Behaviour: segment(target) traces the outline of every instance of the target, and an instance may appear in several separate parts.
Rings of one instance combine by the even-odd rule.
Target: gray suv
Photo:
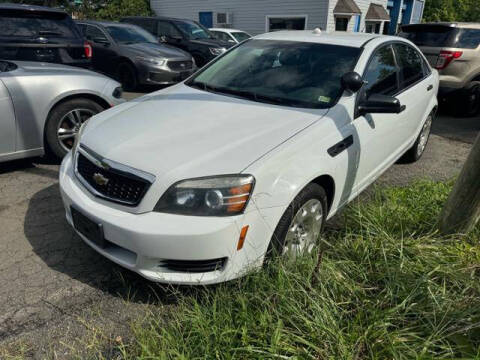
[[[402,26],[401,31],[398,35],[407,38],[416,44],[425,55],[430,64],[438,70],[440,75],[440,88],[439,95],[441,100],[447,101],[453,105],[459,114],[466,116],[475,116],[480,110],[480,24],[472,23],[427,23],[423,24],[407,25]]]

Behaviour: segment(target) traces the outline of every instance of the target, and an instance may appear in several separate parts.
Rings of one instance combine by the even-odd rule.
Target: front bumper
[[[140,214],[134,214],[101,204],[81,184],[73,173],[72,157],[69,153],[63,161],[60,172],[60,189],[66,212],[67,221],[73,226],[71,210],[72,206],[91,220],[102,225],[107,247],[101,248],[79,233],[80,237],[95,250],[114,262],[143,276],[152,281],[182,284],[210,284],[230,280],[241,276],[251,269],[261,266],[272,232],[257,210],[235,217],[195,217],[151,212]],[[222,269],[200,272],[183,271],[180,267],[189,262],[203,261],[208,262],[216,259],[225,259]],[[244,225],[250,225],[243,250],[236,250],[241,230]],[[166,266],[174,262],[176,267]]]
[[[170,69],[166,66],[159,66],[149,65],[142,63],[138,66],[138,78],[139,84],[148,85],[170,85],[178,83],[186,79],[193,74],[197,69],[194,67],[188,70],[180,71],[175,71]]]

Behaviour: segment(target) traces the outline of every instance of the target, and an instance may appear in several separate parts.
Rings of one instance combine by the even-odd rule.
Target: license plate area
[[[73,223],[75,229],[89,240],[101,248],[105,248],[105,242],[102,224],[98,224],[77,210],[73,207],[71,207],[71,211]]]

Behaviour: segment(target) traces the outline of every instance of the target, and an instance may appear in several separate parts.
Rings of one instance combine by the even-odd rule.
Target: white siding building
[[[158,16],[192,19],[198,21],[207,27],[229,27],[243,30],[254,35],[270,31],[285,29],[313,29],[317,27],[328,31],[341,30],[365,32],[383,32],[384,23],[389,21],[389,16],[386,10],[387,6],[387,0],[151,0],[151,7]]]

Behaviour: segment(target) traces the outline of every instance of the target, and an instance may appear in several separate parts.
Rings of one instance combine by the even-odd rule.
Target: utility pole
[[[443,209],[440,217],[439,226],[440,232],[444,234],[465,234],[471,231],[480,219],[480,133],[476,139],[472,149],[448,199]]]

